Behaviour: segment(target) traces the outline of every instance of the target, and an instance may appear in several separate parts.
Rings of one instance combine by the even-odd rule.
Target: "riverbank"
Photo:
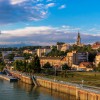
[[[82,84],[82,80],[83,80],[83,84],[86,85],[95,87],[99,87],[100,89],[100,72],[67,72],[67,75],[65,76],[57,75],[59,76],[49,75],[41,74],[37,74],[37,76],[45,77],[51,79],[56,79],[56,80],[68,82],[78,84]]]
[[[3,79],[7,80],[11,82],[15,82],[19,80],[18,79],[13,77],[14,76],[9,76],[1,74],[0,73],[0,78]]]
[[[88,89],[90,88],[80,86],[77,84],[67,83],[69,82],[58,81],[42,77],[37,77],[36,75],[35,79],[36,77],[37,82],[39,85],[40,86],[44,87],[57,91],[64,93],[70,94],[71,95],[75,95],[76,96],[76,100],[100,100],[100,91],[95,89],[96,90],[92,89]],[[15,75],[21,79],[21,81],[22,81],[29,84],[33,84],[33,81],[31,77],[27,75],[22,74],[14,72],[11,73],[14,75]]]

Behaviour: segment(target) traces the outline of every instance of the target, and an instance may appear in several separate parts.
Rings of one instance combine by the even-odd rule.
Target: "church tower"
[[[81,44],[81,40],[80,33],[78,31],[77,42],[76,40],[76,45],[80,46]]]

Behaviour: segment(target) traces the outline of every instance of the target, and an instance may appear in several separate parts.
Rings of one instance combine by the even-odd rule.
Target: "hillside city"
[[[61,42],[57,42],[57,44],[52,46],[29,46],[17,48],[18,47],[10,48],[0,48],[0,62],[1,60],[0,65],[3,67],[0,67],[1,71],[5,65],[8,69],[13,69],[18,66],[16,65],[19,64],[19,68],[15,68],[20,71],[21,70],[25,71],[24,64],[27,68],[27,65],[29,69],[31,72],[31,68],[34,64],[34,59],[34,55],[37,56],[38,61],[39,59],[38,65],[42,68],[50,68],[48,67],[58,70],[56,71],[61,71],[63,69],[71,70],[76,71],[100,71],[100,42],[96,42],[92,44],[85,44],[81,43],[81,37],[79,32],[78,31],[78,35],[75,43],[74,44],[70,44]],[[31,65],[31,61],[33,64],[33,65]]]
[[[100,0],[0,0],[0,100],[100,100]]]

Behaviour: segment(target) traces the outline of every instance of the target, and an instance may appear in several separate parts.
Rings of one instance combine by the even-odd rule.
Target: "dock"
[[[12,76],[9,76],[1,74],[0,77],[1,78],[7,80],[11,82],[17,82],[18,80],[18,79]]]

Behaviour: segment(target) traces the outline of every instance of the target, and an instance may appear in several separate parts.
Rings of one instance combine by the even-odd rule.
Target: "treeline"
[[[29,73],[39,73],[41,70],[40,61],[38,56],[36,55],[32,58],[33,59],[29,61],[23,60],[25,61],[20,60],[16,60],[13,64],[15,70]]]

